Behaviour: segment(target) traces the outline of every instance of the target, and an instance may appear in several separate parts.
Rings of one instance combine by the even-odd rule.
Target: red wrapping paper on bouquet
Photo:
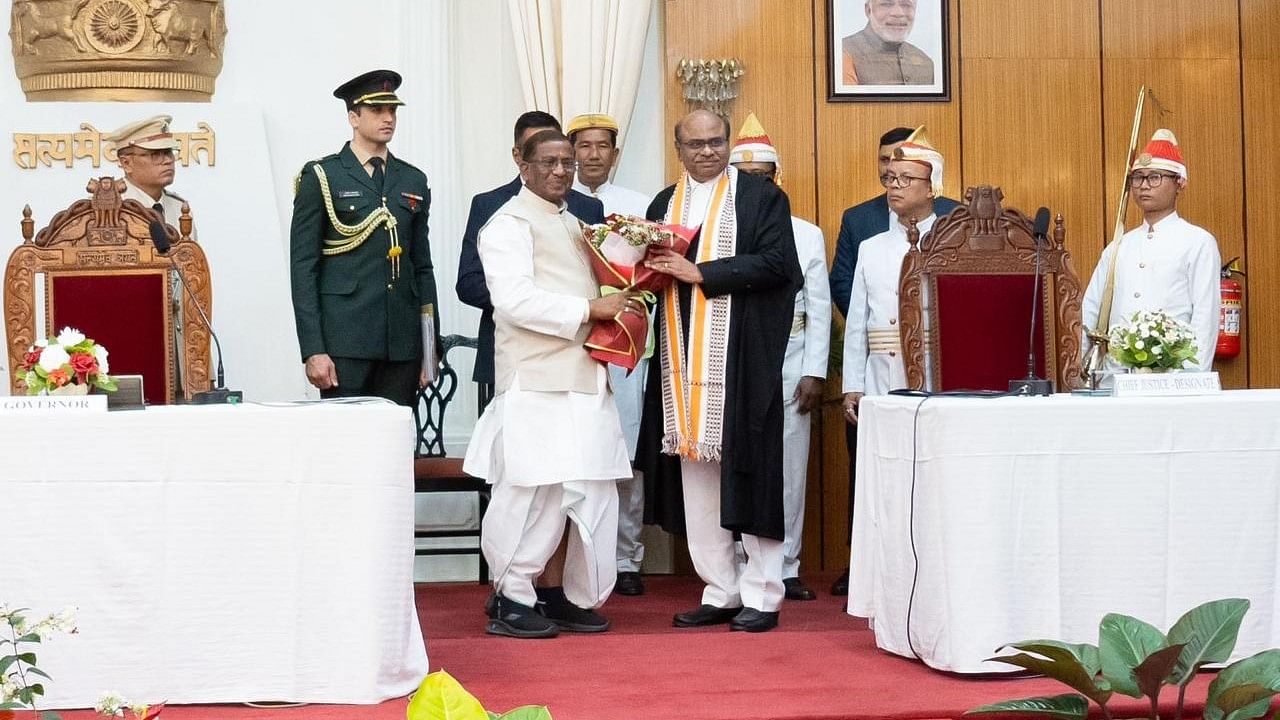
[[[648,298],[640,296],[645,312],[619,312],[613,319],[596,321],[584,344],[592,357],[602,362],[633,370],[645,352],[648,343],[649,313],[653,311],[654,295],[668,286],[673,280],[670,275],[647,268],[644,263],[658,248],[668,248],[683,256],[697,231],[681,226],[656,224],[639,218],[614,214],[609,216],[604,225],[588,226],[584,231],[584,240],[595,277],[602,287],[602,293],[607,294],[606,288],[651,294]],[[599,241],[607,234],[615,241],[625,235],[648,238],[641,257],[634,264],[621,264],[609,261],[609,246]],[[632,247],[633,253],[642,250]]]

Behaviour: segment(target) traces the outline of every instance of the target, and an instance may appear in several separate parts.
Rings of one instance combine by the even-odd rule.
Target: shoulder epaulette
[[[322,163],[331,159],[337,158],[339,154],[335,153],[318,159],[307,161],[295,176],[293,183],[293,192],[295,196],[299,189],[302,176],[309,168],[318,163]]]

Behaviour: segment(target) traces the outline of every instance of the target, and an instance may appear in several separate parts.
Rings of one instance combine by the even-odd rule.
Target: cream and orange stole
[[[719,461],[721,457],[726,379],[726,363],[732,302],[730,294],[708,299],[699,286],[694,286],[690,295],[688,345],[682,332],[679,283],[672,283],[664,293],[664,332],[661,339],[662,387],[664,418],[663,453],[677,455],[692,461]],[[700,223],[701,231],[696,263],[701,263],[733,256],[736,252],[737,233],[734,191],[730,174],[727,169],[715,186],[704,218],[690,218],[688,175],[683,173],[677,184],[665,217],[668,223],[693,227]]]

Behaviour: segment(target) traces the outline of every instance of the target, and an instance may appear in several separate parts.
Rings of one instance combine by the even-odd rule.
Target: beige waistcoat
[[[591,358],[583,344],[592,326],[584,323],[572,340],[520,328],[495,312],[495,352],[496,392],[505,392],[518,374],[521,391],[571,391],[593,394],[597,392],[598,361]],[[581,223],[565,209],[555,207],[525,188],[495,212],[495,216],[506,215],[516,218],[529,228],[533,239],[534,284],[540,289],[548,292],[591,299],[599,297],[599,290],[582,245]]]

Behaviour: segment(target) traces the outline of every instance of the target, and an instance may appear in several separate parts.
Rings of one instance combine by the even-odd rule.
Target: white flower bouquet
[[[1199,350],[1192,329],[1185,323],[1161,311],[1137,311],[1124,323],[1111,328],[1109,335],[1109,355],[1116,361],[1127,368],[1148,368],[1166,370],[1181,370],[1187,361],[1195,358]]]

